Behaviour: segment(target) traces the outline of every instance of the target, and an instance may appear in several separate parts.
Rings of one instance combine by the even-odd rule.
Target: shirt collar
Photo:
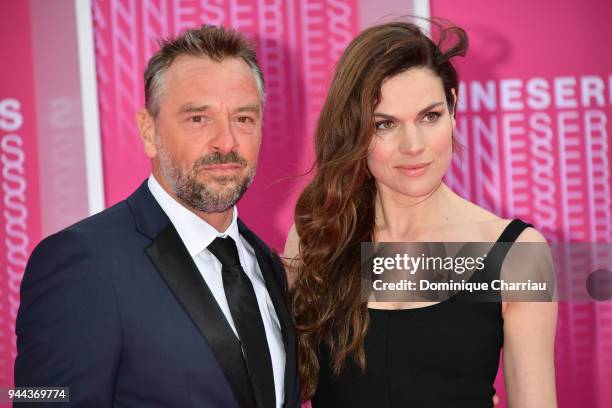
[[[207,247],[216,237],[222,237],[231,236],[238,246],[240,237],[237,222],[237,208],[233,205],[232,220],[228,228],[223,232],[219,232],[213,227],[190,210],[177,201],[166,192],[152,174],[148,178],[148,187],[154,197],[168,217],[174,226],[191,256],[194,257]]]

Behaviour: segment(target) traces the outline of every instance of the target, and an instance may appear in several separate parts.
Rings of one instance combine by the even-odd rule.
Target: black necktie
[[[224,288],[230,311],[240,340],[257,403],[259,408],[275,408],[275,392],[271,358],[263,322],[253,287],[251,281],[241,266],[236,245],[233,239],[229,236],[225,238],[217,237],[207,248],[222,263],[222,276]]]

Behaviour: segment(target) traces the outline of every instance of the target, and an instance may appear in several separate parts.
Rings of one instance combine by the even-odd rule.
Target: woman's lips
[[[404,174],[411,177],[415,177],[420,176],[426,173],[430,166],[431,162],[426,163],[417,163],[417,164],[397,166],[396,168]]]

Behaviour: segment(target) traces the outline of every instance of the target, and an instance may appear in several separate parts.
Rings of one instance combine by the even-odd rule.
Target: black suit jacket
[[[71,405],[89,407],[240,407],[252,396],[238,341],[174,227],[150,192],[145,181],[127,200],[43,240],[31,254],[21,286],[21,301],[16,326],[18,355],[15,364],[15,386],[69,386]],[[252,246],[280,322],[286,355],[285,384],[285,407],[291,408],[299,406],[299,387],[296,360],[296,341],[285,301],[287,282],[282,263],[260,239],[238,219],[239,232]]]

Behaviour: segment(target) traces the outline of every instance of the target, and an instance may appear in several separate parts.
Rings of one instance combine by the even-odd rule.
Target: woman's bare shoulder
[[[502,232],[514,219],[511,219],[500,217],[481,207],[476,206],[477,210],[476,211],[480,213],[480,219],[481,221],[479,225],[484,236],[494,237],[498,237]],[[526,227],[517,237],[515,242],[547,242],[547,241],[543,234],[534,227]]]
[[[473,225],[485,237],[494,237],[499,236],[504,229],[509,225],[512,219],[500,217],[488,210],[468,200],[462,199],[464,208],[464,220],[471,220],[468,223]],[[528,227],[521,232],[515,242],[547,242],[543,234],[533,227]]]
[[[452,235],[459,237],[466,241],[480,241],[485,242],[495,240],[512,220],[506,219],[464,198],[460,198],[456,211],[454,211],[456,218]]]
[[[293,224],[288,232],[286,241],[284,249],[284,258],[295,259],[299,258],[299,236],[298,236],[295,224]]]
[[[295,280],[297,276],[297,264],[299,260],[299,236],[298,236],[295,224],[293,224],[290,229],[288,233],[283,253],[282,260],[286,270],[288,279],[289,287],[292,287]]]

